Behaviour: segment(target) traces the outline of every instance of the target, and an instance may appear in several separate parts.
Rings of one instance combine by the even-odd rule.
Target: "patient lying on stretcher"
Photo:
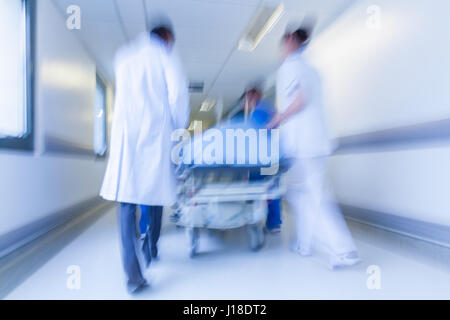
[[[244,109],[241,113],[224,123],[202,132],[201,128],[197,128],[191,140],[190,134],[181,151],[182,155],[182,163],[186,166],[196,168],[196,181],[202,181],[208,183],[215,181],[234,183],[232,181],[261,181],[280,172],[279,137],[277,130],[266,130],[266,126],[275,114],[275,110],[261,98],[261,92],[253,93],[251,89],[244,94],[246,101],[247,110]],[[281,224],[281,199],[274,199],[267,202],[268,210],[266,224],[267,230],[273,233],[279,233]]]
[[[269,130],[264,127],[270,120],[273,113],[265,102],[261,100],[248,117],[239,115],[226,122],[204,131],[198,130],[194,130],[194,135],[182,148],[182,163],[186,165],[222,167],[224,166],[233,167],[260,167],[265,170],[267,175],[272,175],[277,173],[280,159],[279,150],[279,134],[277,130]]]

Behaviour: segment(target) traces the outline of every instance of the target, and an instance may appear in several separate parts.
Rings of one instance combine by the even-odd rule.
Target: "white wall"
[[[37,129],[42,140],[48,137],[56,138],[82,148],[93,149],[93,135],[94,121],[93,117],[96,79],[96,64],[88,54],[78,40],[78,30],[69,30],[66,26],[66,19],[55,6],[51,0],[38,1],[38,16],[45,18],[37,20],[37,41],[38,45],[36,54],[38,58],[37,81],[38,96],[37,101],[40,107],[38,111],[39,123],[43,125]]]
[[[340,136],[435,120],[443,118],[450,118],[450,73],[444,70],[450,70],[450,45],[447,40],[450,23],[447,16],[450,9],[450,2],[443,0],[438,0],[431,2],[424,0],[380,0],[376,1],[365,0],[359,1],[317,38],[311,44],[307,54],[322,73],[326,92],[325,100],[332,122],[333,135]],[[381,30],[371,29],[366,25],[370,18],[367,9],[375,4],[381,9]]]
[[[0,235],[13,230],[44,217],[94,197],[98,194],[105,166],[104,161],[95,162],[91,159],[57,156],[41,156],[23,155],[19,153],[7,153],[3,151],[0,154],[0,201],[1,205],[0,216]]]
[[[104,160],[95,161],[93,156],[78,156],[71,154],[54,154],[42,153],[45,134],[51,134],[73,143],[92,146],[93,117],[94,113],[93,102],[95,87],[95,63],[86,52],[75,34],[65,28],[65,19],[50,0],[38,0],[37,46],[37,80],[35,106],[36,142],[37,148],[34,153],[24,152],[16,152],[0,149],[0,235],[98,195],[106,164]],[[111,97],[107,97],[110,105],[107,109],[111,110]],[[107,90],[111,96],[111,87]]]
[[[23,52],[24,27],[21,1],[0,1],[0,46],[3,48],[0,52],[0,111],[2,115],[0,118],[0,135],[19,137],[26,132],[26,117],[25,112],[26,106],[26,98],[23,93],[25,84],[25,70],[22,55],[16,53]],[[9,50],[2,50],[5,46]]]
[[[396,151],[342,155],[333,157],[331,161],[330,171],[334,186],[339,202],[355,206],[415,219],[450,226],[450,201],[449,197],[450,183],[450,146]]]
[[[326,107],[333,136],[338,137],[450,118],[450,44],[448,40],[450,3],[446,0],[427,1],[423,0],[361,0],[349,9],[326,30],[312,42],[307,54],[323,76]],[[339,202],[450,226],[450,198],[447,193],[450,188],[450,145],[443,142],[431,145],[420,144],[394,149],[379,149],[374,153],[358,153],[335,156],[331,162],[331,174]],[[372,5],[379,6],[381,17],[379,30],[371,28],[374,16],[367,13]]]

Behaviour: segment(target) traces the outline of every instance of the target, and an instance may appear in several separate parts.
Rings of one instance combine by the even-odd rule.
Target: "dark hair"
[[[259,88],[253,88],[251,89],[246,91],[244,94],[243,98],[247,96],[251,97],[255,97],[256,95],[258,101],[262,99],[263,95],[263,94]]]
[[[310,36],[310,30],[302,28],[301,28],[291,33],[288,33],[284,35],[283,40],[285,40],[289,37],[293,36],[295,39],[300,45],[308,41]]]
[[[261,98],[260,99],[263,97],[263,93],[262,93],[261,89],[257,88],[248,88],[250,89],[246,89],[246,90],[241,96],[239,99],[239,100],[243,100],[248,95],[257,95]]]
[[[301,44],[309,40],[310,34],[310,30],[304,29],[305,28],[301,28],[292,33],[292,34]]]
[[[256,95],[262,96],[262,93],[260,89],[258,88],[253,88],[249,90],[247,90],[245,94]]]
[[[156,35],[161,39],[165,41],[174,40],[174,35],[172,31],[168,28],[164,26],[159,26],[161,27],[157,27],[151,30],[151,34],[155,34]]]

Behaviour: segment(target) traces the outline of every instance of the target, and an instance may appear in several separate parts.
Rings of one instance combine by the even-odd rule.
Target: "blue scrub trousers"
[[[150,224],[149,211],[147,206],[141,205],[140,207],[141,211],[141,215],[139,223],[140,233],[141,235],[145,235]]]
[[[268,203],[268,214],[266,222],[266,227],[269,231],[275,228],[280,227],[282,223],[281,216],[281,199],[276,199],[274,200],[269,200]]]
[[[281,199],[275,199],[273,200],[267,200],[268,207],[268,211],[266,223],[266,229],[271,230],[278,227],[281,227],[282,222],[281,217]],[[263,177],[259,174],[251,173],[250,176],[250,180],[261,180]]]
[[[260,100],[257,104],[251,116],[251,120],[256,123],[258,127],[263,128],[268,124],[273,117],[275,108],[268,103],[264,100]],[[281,199],[277,199],[273,200],[268,200],[268,213],[266,223],[266,227],[269,231],[282,225],[281,217]],[[257,180],[261,179],[261,176],[252,174],[249,176],[253,179]]]
[[[157,243],[159,239],[162,221],[162,216],[163,206],[150,206],[140,205],[141,212],[141,216],[139,224],[141,234],[145,235],[143,249],[146,256],[150,255],[152,259],[157,257]]]
[[[136,217],[137,205],[126,203],[120,203],[119,210],[119,226],[121,238],[122,256],[123,267],[124,267],[128,282],[128,285],[139,286],[145,282],[136,252]],[[149,230],[146,233],[142,249],[146,261],[147,267],[150,263],[152,258],[157,257],[157,244],[160,234],[163,207],[159,206],[149,206],[144,209],[147,217],[150,222]]]

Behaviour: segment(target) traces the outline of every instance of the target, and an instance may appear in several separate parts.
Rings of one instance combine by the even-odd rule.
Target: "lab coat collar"
[[[143,32],[135,39],[135,44],[139,46],[145,45],[152,44],[165,49],[169,50],[169,48],[166,43],[160,38],[157,35],[145,32]]]
[[[157,44],[159,46],[164,48],[168,51],[170,51],[169,47],[165,41],[163,40],[158,36],[154,34],[150,34],[150,36],[149,37],[151,42]]]

